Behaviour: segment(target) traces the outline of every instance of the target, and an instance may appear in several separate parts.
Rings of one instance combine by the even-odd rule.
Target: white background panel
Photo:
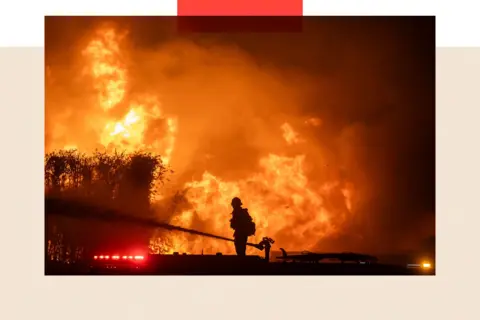
[[[48,0],[44,1],[32,0],[19,0],[15,1],[3,1],[0,5],[0,46],[43,46],[43,31],[44,15],[177,15],[177,0],[163,0],[159,1],[139,0],[98,1],[92,0],[74,1]],[[477,30],[480,30],[480,19],[478,19],[478,1],[470,0],[445,1],[425,0],[402,0],[398,1],[388,0],[377,1],[369,0],[304,0],[304,15],[437,15],[437,46],[445,47],[456,46],[460,47],[471,46],[478,46],[480,42],[480,36]]]

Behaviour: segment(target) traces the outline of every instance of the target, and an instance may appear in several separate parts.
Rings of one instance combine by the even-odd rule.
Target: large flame
[[[121,59],[120,42],[122,38],[112,29],[100,31],[97,37],[91,41],[83,52],[86,57],[90,60],[90,66],[89,71],[95,80],[94,84],[98,92],[99,104],[104,110],[108,110],[114,107],[122,101],[125,95],[126,87],[126,72]]]
[[[193,228],[231,238],[233,232],[229,226],[231,211],[230,202],[233,197],[240,197],[249,210],[257,226],[256,236],[248,240],[257,242],[264,236],[272,237],[285,249],[312,249],[324,238],[335,234],[355,209],[352,204],[355,186],[335,181],[316,183],[310,181],[305,167],[307,157],[304,153],[291,156],[266,152],[258,161],[258,168],[243,178],[233,181],[224,179],[209,172],[204,172],[200,179],[188,182],[182,187],[186,190],[185,199],[189,206],[174,213],[171,223],[185,227]],[[150,93],[129,95],[128,62],[121,45],[125,37],[113,28],[98,30],[83,52],[88,76],[91,80],[97,96],[96,110],[88,124],[97,134],[97,144],[111,150],[115,149],[128,151],[147,150],[162,156],[164,161],[170,164],[175,148],[177,134],[179,129],[176,115],[165,115],[159,97]],[[222,251],[226,253],[234,252],[231,243],[180,234],[172,233],[152,237],[150,249],[154,252],[211,252]],[[285,148],[305,141],[289,122],[284,122],[278,129],[278,136],[284,138]],[[69,150],[83,144],[72,140],[63,146]],[[304,121],[307,125],[320,126],[321,120],[312,118]]]
[[[103,111],[96,114],[96,121],[91,121],[95,126],[94,130],[99,133],[97,142],[109,150],[113,149],[130,152],[138,150],[150,151],[161,155],[164,162],[168,164],[174,148],[177,123],[176,117],[164,115],[157,97],[149,94],[140,95],[126,101],[128,77],[124,53],[121,49],[126,33],[119,33],[114,28],[99,29],[94,38],[88,44],[83,53],[87,66],[87,76],[91,77],[94,87],[97,91],[98,107]],[[121,112],[115,112],[117,107]]]
[[[304,171],[304,164],[305,156],[285,157],[271,154],[259,160],[261,171],[253,174],[240,181],[225,181],[208,172],[204,173],[201,180],[189,182],[186,186],[189,190],[187,194],[187,201],[193,205],[192,209],[183,211],[173,219],[174,223],[189,228],[196,227],[198,219],[210,227],[209,231],[219,235],[229,237],[232,233],[228,226],[231,210],[229,203],[233,197],[238,196],[246,203],[257,227],[256,236],[249,240],[259,242],[263,236],[269,235],[280,242],[285,249],[314,248],[322,239],[335,233],[337,227],[343,223],[351,209],[348,200],[353,190],[350,185],[346,187],[345,205],[338,208],[334,211],[330,210],[324,200],[333,192],[336,185],[326,185],[315,188],[310,185]],[[171,251],[198,252],[205,250],[209,252],[219,251],[232,253],[233,249],[231,245],[208,239],[195,240],[183,235],[175,235],[175,241],[169,243]],[[159,242],[152,242],[152,249],[162,252],[164,248],[158,248]]]

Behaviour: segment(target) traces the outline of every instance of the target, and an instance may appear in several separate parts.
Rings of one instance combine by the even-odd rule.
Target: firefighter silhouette
[[[254,235],[256,227],[253,221],[246,208],[242,208],[242,204],[241,200],[237,197],[232,199],[231,205],[233,209],[232,216],[230,223],[231,228],[234,230],[234,241],[236,252],[238,256],[246,256],[246,251],[247,241],[248,237]]]

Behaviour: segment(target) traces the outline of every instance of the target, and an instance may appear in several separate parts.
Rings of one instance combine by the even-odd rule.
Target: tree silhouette
[[[130,154],[116,152],[96,151],[89,155],[74,150],[68,151],[61,150],[45,154],[45,195],[70,199],[108,208],[119,208],[140,217],[144,217],[150,213],[151,200],[156,191],[156,185],[164,181],[167,170],[160,157],[149,153],[137,152]],[[85,246],[92,250],[102,247],[106,250],[116,247],[124,247],[131,243],[138,247],[140,243],[147,247],[150,236],[150,230],[125,225],[121,226],[85,220],[75,220],[65,217],[47,215],[46,224],[46,243],[50,242],[49,251],[50,259],[53,251],[58,259],[64,259],[67,252],[64,250],[58,255],[58,248],[72,247],[70,256],[75,256],[76,252],[81,251],[80,247]]]

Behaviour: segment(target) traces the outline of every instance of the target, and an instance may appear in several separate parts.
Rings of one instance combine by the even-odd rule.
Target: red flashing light
[[[124,255],[124,256],[115,255],[111,256],[107,255],[102,255],[98,256],[96,255],[93,257],[95,261],[96,260],[100,259],[101,260],[109,260],[110,258],[113,260],[121,260],[119,259],[128,260],[144,260],[145,258],[144,256],[140,255],[132,256],[128,256]]]

